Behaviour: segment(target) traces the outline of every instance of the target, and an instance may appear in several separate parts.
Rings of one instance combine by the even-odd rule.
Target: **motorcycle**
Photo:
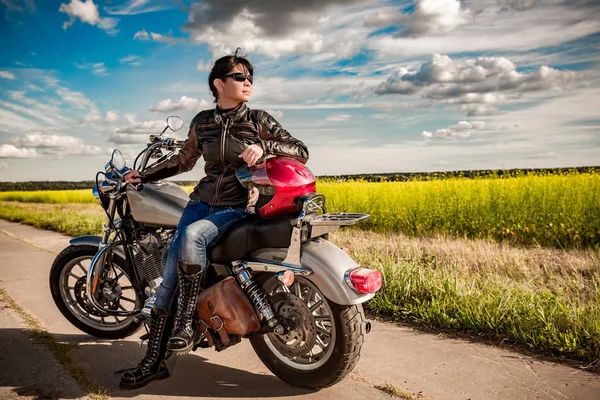
[[[255,166],[242,168],[237,174],[241,184],[258,194],[260,212],[250,215],[228,231],[222,239],[208,250],[208,264],[199,298],[196,317],[203,333],[193,349],[213,347],[221,351],[247,338],[263,363],[279,378],[293,385],[315,389],[331,386],[345,377],[357,364],[364,339],[371,327],[361,304],[373,297],[382,284],[382,277],[379,271],[359,267],[346,251],[328,241],[328,233],[368,218],[369,214],[327,213],[324,196],[315,192],[315,178],[307,167],[292,158],[275,157]],[[164,180],[142,184],[126,184],[124,176],[131,171],[119,149],[114,151],[104,170],[97,173],[93,192],[106,214],[102,236],[77,236],[55,259],[50,272],[50,288],[55,304],[67,320],[80,330],[99,338],[112,339],[128,337],[149,321],[157,288],[160,284],[170,242],[189,197],[187,193],[174,183]],[[165,128],[159,135],[151,135],[146,148],[135,158],[133,169],[144,171],[152,160],[156,163],[162,162],[182,147],[183,142],[164,136],[167,130],[175,132],[184,125],[180,117],[169,117]]]

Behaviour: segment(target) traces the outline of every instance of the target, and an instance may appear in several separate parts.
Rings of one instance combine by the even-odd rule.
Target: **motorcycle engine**
[[[159,233],[153,232],[143,236],[135,243],[133,251],[134,253],[134,263],[142,278],[148,283],[162,276],[169,246],[172,236],[172,232],[165,232]]]

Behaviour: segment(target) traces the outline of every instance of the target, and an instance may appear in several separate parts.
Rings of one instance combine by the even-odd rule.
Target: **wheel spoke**
[[[296,296],[301,298],[301,290],[300,285],[299,283],[295,283],[293,286],[294,290],[294,293]]]
[[[331,335],[331,333],[327,330],[324,328],[317,325],[317,331],[322,334],[328,337],[332,336]]]
[[[114,278],[114,281],[118,281],[120,277],[124,276],[125,274],[126,273],[122,272]]]
[[[327,346],[319,336],[317,334],[316,343],[324,352],[326,350]]]
[[[313,297],[315,293],[314,289],[310,287],[309,287],[307,292],[306,297],[304,300],[304,302],[308,305]]]
[[[80,277],[76,275],[72,272],[70,272],[67,274],[77,280],[78,280],[82,277]]]
[[[87,271],[88,273],[87,269],[85,269],[81,263],[82,262],[78,262],[76,265],[80,267],[80,268],[84,273],[85,274],[87,275]]]
[[[135,304],[135,301],[127,297],[123,296],[122,296],[118,299],[133,303]]]
[[[311,314],[313,312],[323,305],[323,300],[321,299],[310,307]]]
[[[118,308],[124,311],[128,311],[127,309],[120,304],[119,303]]]
[[[315,315],[313,316],[315,320],[323,321],[330,320],[331,318],[331,316],[329,315]]]
[[[122,290],[133,289],[133,286],[122,286],[121,288]]]

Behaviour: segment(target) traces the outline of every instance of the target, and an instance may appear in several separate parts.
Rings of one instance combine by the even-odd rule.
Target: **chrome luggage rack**
[[[345,225],[350,225],[354,224],[359,221],[369,218],[369,214],[350,213],[337,212],[331,213],[323,214],[311,219],[308,221],[311,225],[316,226]]]
[[[332,213],[326,213],[325,202],[325,198],[322,194],[312,193],[303,199],[302,209],[297,219],[292,221],[293,228],[290,245],[287,256],[283,263],[296,266],[300,266],[301,248],[302,242],[318,237],[324,236],[339,229],[340,227],[352,225],[358,222],[369,218],[370,214],[336,212]]]

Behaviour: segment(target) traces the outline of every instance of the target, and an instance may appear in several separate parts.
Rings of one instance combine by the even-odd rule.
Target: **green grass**
[[[36,204],[5,202],[0,202],[0,218],[14,222],[19,222],[39,228],[56,231],[70,236],[97,235],[102,231],[102,227],[105,219],[105,214],[99,205],[71,204]]]
[[[356,227],[377,232],[400,232],[413,236],[443,234],[455,237],[486,238],[503,241],[510,244],[533,245],[561,248],[600,246],[600,174],[569,174],[565,175],[540,176],[532,175],[503,179],[452,179],[428,181],[394,182],[371,183],[367,182],[319,182],[317,189],[326,196],[328,211],[340,211],[369,213],[372,218]]]
[[[478,242],[462,239],[417,239],[395,234],[391,235],[353,231],[343,231],[331,236],[335,243],[351,249],[353,258],[362,266],[379,269],[384,277],[383,287],[373,300],[367,303],[367,309],[398,321],[422,323],[433,327],[474,333],[557,355],[597,363],[600,359],[600,255],[597,251],[567,252],[561,250],[512,248],[491,242]]]

